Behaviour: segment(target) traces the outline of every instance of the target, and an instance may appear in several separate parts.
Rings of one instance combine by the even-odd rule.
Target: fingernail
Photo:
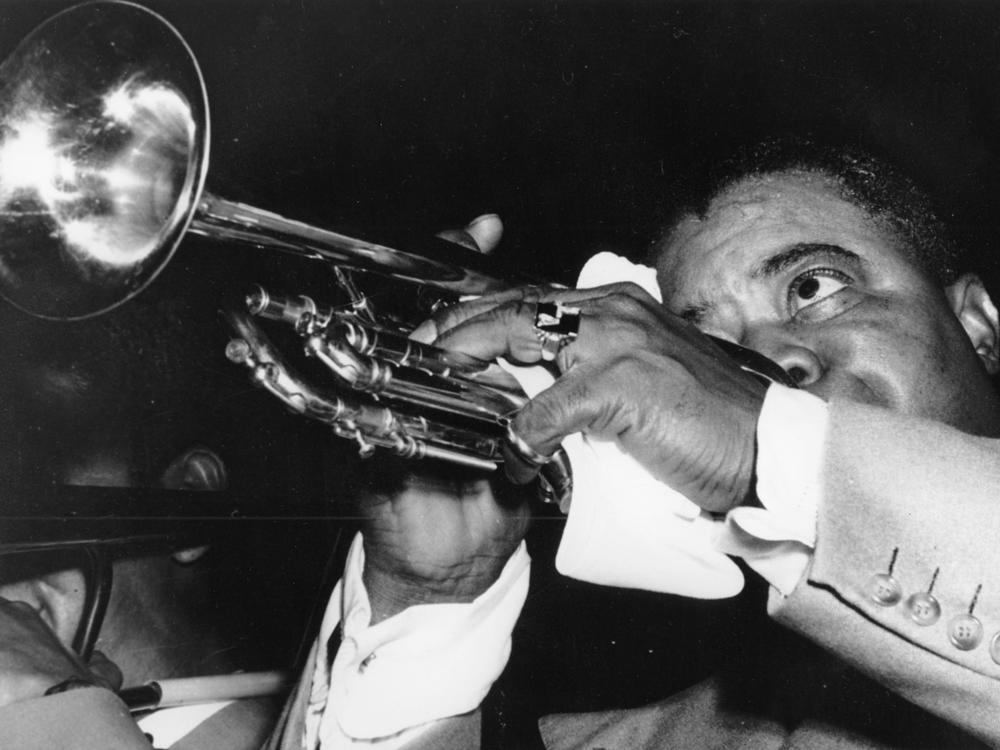
[[[480,224],[487,221],[494,221],[499,219],[499,215],[495,213],[487,213],[489,214],[484,214],[477,217],[470,222],[468,226],[472,227]]]
[[[436,324],[432,321],[426,321],[422,323],[409,334],[410,339],[419,343],[430,344],[437,338],[437,329]]]

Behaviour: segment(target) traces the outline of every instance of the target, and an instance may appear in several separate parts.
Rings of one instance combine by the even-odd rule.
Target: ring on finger
[[[536,306],[533,327],[541,346],[541,360],[548,362],[554,361],[559,352],[577,338],[580,324],[580,308],[566,306],[559,302],[539,302]]]
[[[530,465],[539,468],[551,462],[553,456],[543,454],[536,450],[531,446],[519,435],[514,430],[511,424],[508,423],[506,427],[506,441],[521,460]]]

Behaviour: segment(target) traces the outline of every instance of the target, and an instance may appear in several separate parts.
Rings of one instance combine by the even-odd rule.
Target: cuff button
[[[936,598],[932,595],[926,592],[920,592],[910,596],[907,600],[906,605],[911,619],[920,626],[929,626],[937,622],[941,615],[941,608]]]
[[[886,573],[880,573],[873,576],[869,582],[869,594],[872,601],[881,606],[890,607],[898,603],[902,597],[902,588],[898,581],[890,575]]]
[[[990,655],[992,659],[996,664],[1000,665],[1000,632],[997,632],[992,638],[990,644]]]
[[[960,614],[952,619],[949,624],[948,633],[950,641],[956,648],[966,651],[976,648],[983,639],[983,627],[980,621],[975,616],[968,614]]]

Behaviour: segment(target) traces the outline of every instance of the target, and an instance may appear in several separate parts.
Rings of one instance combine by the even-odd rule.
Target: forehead
[[[798,245],[819,244],[840,247],[857,255],[867,264],[909,272],[915,271],[907,258],[898,250],[894,239],[862,210],[839,196],[837,186],[830,178],[801,172],[791,172],[750,178],[727,189],[714,199],[704,217],[688,216],[677,224],[657,258],[658,277],[665,296],[672,308],[694,303],[696,297],[706,295],[730,282],[753,277],[765,261]]]

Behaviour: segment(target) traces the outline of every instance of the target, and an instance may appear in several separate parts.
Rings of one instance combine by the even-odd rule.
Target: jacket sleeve
[[[0,708],[0,748],[16,748],[20,750],[56,750],[62,748],[77,750],[150,750],[150,744],[138,727],[123,703],[110,691],[97,688],[86,688],[13,704]]]
[[[1000,441],[970,436],[938,423],[913,419],[870,407],[832,403],[815,553],[803,579],[787,599],[772,591],[771,616],[822,645],[908,699],[994,746],[1000,746]]]

